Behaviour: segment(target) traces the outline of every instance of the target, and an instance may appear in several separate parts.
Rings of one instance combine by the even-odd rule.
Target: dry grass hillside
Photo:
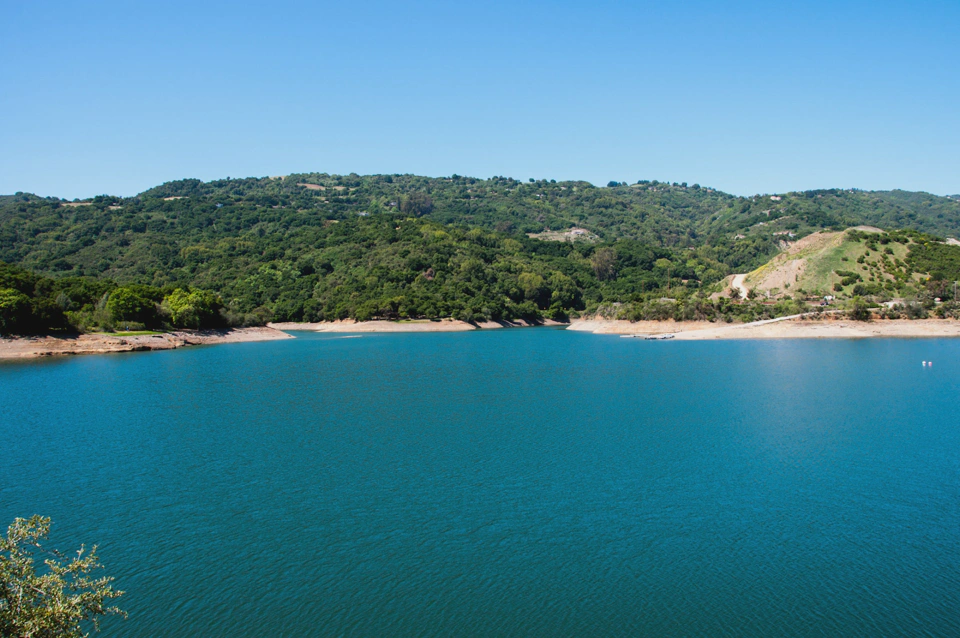
[[[747,288],[772,297],[801,293],[814,296],[831,295],[848,296],[856,283],[869,283],[882,284],[896,279],[908,251],[908,245],[892,242],[885,245],[879,250],[870,250],[866,243],[848,240],[848,230],[864,232],[883,232],[873,227],[860,226],[840,232],[820,232],[812,234],[792,244],[783,252],[764,265],[746,275],[744,283]]]

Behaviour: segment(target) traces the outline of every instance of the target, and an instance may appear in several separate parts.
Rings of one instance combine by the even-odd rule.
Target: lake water
[[[295,340],[0,365],[0,524],[39,512],[54,518],[53,544],[65,550],[94,541],[124,597],[130,620],[105,624],[110,636],[529,636],[805,636],[960,635],[960,421],[957,411],[960,340],[649,342],[547,329],[524,329],[459,334],[301,335]]]

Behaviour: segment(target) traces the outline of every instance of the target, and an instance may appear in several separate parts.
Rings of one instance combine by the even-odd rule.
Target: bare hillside
[[[903,263],[908,251],[908,244],[890,241],[881,246],[873,246],[868,242],[851,240],[851,230],[860,233],[881,233],[880,229],[867,226],[859,226],[840,232],[820,232],[809,235],[792,244],[766,264],[746,275],[744,285],[749,289],[771,297],[800,294],[820,296],[850,294],[856,284],[871,284],[882,286],[903,276]]]

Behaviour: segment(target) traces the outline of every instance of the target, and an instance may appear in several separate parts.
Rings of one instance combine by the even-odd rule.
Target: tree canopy
[[[0,538],[0,636],[27,636],[35,638],[71,638],[89,635],[84,630],[88,625],[97,631],[100,617],[110,615],[126,616],[124,612],[109,603],[124,594],[111,586],[112,576],[94,576],[102,567],[98,561],[96,546],[88,551],[82,546],[71,558],[45,545],[50,529],[50,518],[35,516],[28,519],[18,518],[9,526],[5,537]]]

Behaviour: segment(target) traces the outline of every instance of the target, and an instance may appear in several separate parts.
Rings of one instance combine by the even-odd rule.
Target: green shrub
[[[219,313],[223,306],[218,297],[212,293],[207,291],[192,290],[188,291],[178,288],[165,297],[161,305],[161,311],[168,317],[170,322],[174,327],[195,329],[220,327],[225,324],[224,317]]]
[[[882,286],[874,283],[870,283],[868,284],[858,284],[854,286],[852,291],[854,295],[860,296],[871,295],[879,295],[882,291]]]
[[[858,296],[853,299],[852,305],[849,311],[848,315],[850,319],[858,321],[870,321],[871,314],[867,302]]]
[[[125,322],[132,322],[147,325],[155,325],[159,318],[157,304],[152,300],[143,296],[131,288],[121,287],[110,293],[106,306],[114,323]]]
[[[16,334],[30,331],[31,306],[30,299],[27,295],[11,288],[0,288],[0,334]]]

